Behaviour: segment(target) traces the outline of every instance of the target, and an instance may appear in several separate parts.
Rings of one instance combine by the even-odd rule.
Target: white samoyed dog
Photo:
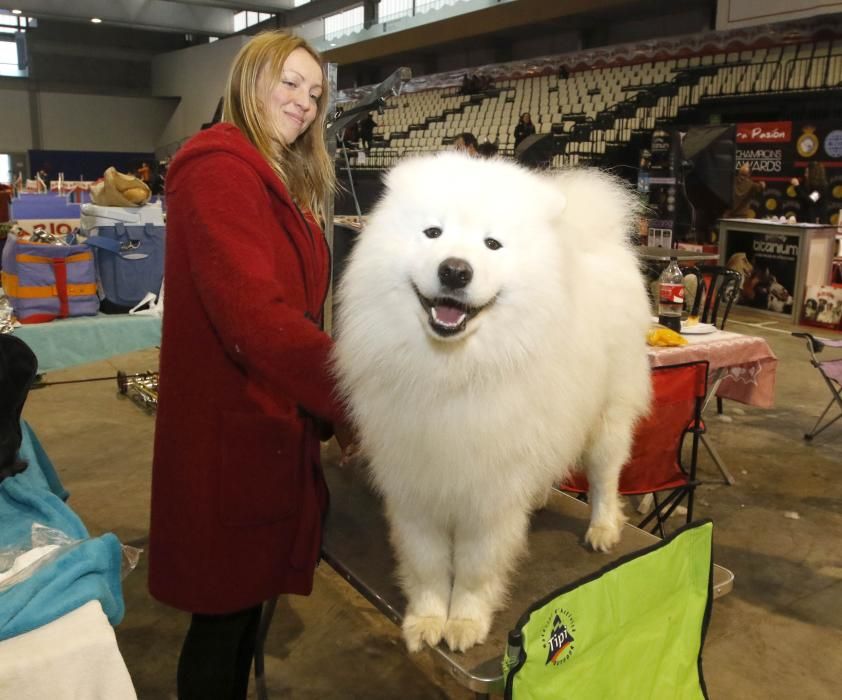
[[[360,445],[376,488],[382,494],[407,605],[402,630],[410,651],[445,640],[452,650],[464,650],[486,639],[494,612],[504,604],[509,575],[526,546],[530,513],[545,502],[550,488],[578,463],[585,468],[590,484],[591,521],[584,539],[596,550],[607,550],[619,540],[624,519],[617,490],[619,472],[629,455],[634,425],[649,404],[650,383],[645,341],[651,310],[638,262],[627,240],[635,205],[627,190],[605,174],[582,169],[556,176],[540,175],[503,160],[480,160],[453,152],[403,161],[387,175],[385,192],[356,244],[339,288],[335,364],[341,387],[360,433]]]

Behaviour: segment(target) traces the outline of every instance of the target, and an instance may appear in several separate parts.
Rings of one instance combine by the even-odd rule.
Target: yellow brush
[[[660,325],[656,325],[651,328],[647,334],[647,342],[649,346],[663,347],[682,346],[688,343],[686,338],[670,329]]]

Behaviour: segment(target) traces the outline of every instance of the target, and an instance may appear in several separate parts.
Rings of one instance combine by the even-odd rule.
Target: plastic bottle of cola
[[[683,274],[680,269],[676,257],[672,257],[669,264],[663,271],[659,277],[659,323],[675,331],[680,333],[681,315],[683,309],[685,292]]]

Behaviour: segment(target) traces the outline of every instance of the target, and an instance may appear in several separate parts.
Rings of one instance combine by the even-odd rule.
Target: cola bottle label
[[[684,304],[685,289],[683,284],[660,283],[659,298],[660,302],[668,304]]]

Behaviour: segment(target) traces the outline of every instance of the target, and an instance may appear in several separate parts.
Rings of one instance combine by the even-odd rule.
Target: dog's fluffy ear
[[[402,184],[408,179],[409,164],[411,159],[404,159],[389,170],[384,176],[384,184],[386,192],[392,192],[399,191]]]
[[[552,177],[542,176],[544,187],[544,196],[547,201],[546,211],[552,211],[557,219],[561,219],[568,208],[568,195],[564,188],[560,187],[556,177]]]
[[[560,211],[560,222],[563,226],[590,227],[593,231],[593,236],[610,236],[615,239],[628,240],[636,226],[636,222],[641,212],[641,205],[629,186],[617,178],[599,170],[598,169],[572,169],[550,177],[554,186],[566,203]]]
[[[426,154],[419,154],[406,157],[388,171],[384,177],[385,193],[391,193],[412,192],[417,189],[417,182],[420,177],[429,176],[431,168],[440,168],[446,171],[451,169],[467,156],[454,152],[442,152],[434,155]],[[450,165],[446,161],[451,161]]]

